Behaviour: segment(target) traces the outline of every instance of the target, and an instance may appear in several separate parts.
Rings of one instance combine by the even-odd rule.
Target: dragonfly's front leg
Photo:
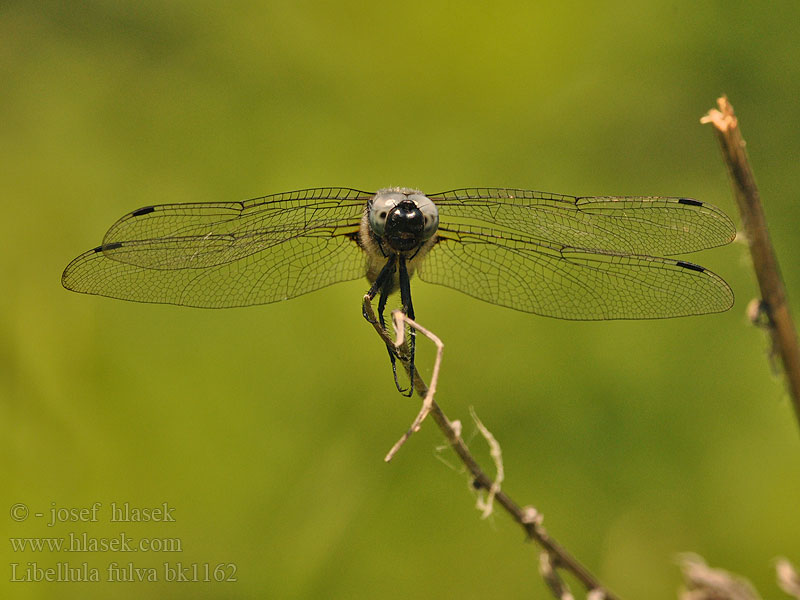
[[[413,387],[413,379],[411,385],[408,390],[400,385],[397,374],[397,366],[396,362],[397,356],[397,351],[395,347],[387,343],[387,351],[389,355],[393,373],[394,382],[398,391],[407,396],[411,395]],[[378,306],[378,314],[381,326],[386,331],[386,326],[384,313],[386,304],[388,299],[391,280],[387,280],[388,282],[381,291]]]
[[[397,255],[392,254],[388,259],[369,289],[364,298],[364,302],[362,305],[362,316],[371,324],[375,324],[374,315],[367,314],[367,304],[371,302],[379,292],[383,290],[386,283],[392,280],[397,263]],[[383,318],[380,323],[383,325]]]
[[[392,289],[394,275],[397,265],[397,255],[392,253],[365,296],[362,308],[362,314],[366,320],[375,325],[374,314],[368,314],[367,309],[368,303],[371,308],[371,302],[379,293],[378,312],[378,318],[382,329],[386,332],[385,309],[387,301]],[[400,385],[397,375],[397,368],[396,363],[397,355],[397,351],[393,345],[387,342],[386,344],[392,367],[393,375],[396,387],[399,392],[406,394],[410,396],[413,390],[413,380],[411,387],[407,390]]]
[[[406,316],[413,320],[415,317],[410,289],[410,280],[407,269],[405,256],[400,256],[399,261],[398,277],[401,297],[402,309]],[[415,358],[415,338],[416,330],[409,326],[409,348],[410,352],[409,369],[409,375],[410,383],[407,395],[409,397],[413,394],[414,388]]]

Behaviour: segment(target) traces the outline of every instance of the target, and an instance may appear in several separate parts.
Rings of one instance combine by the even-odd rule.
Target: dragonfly
[[[735,300],[730,285],[709,269],[675,256],[731,243],[737,233],[732,222],[722,210],[693,198],[640,196],[576,196],[511,188],[463,188],[427,195],[413,188],[393,187],[372,192],[332,187],[297,190],[238,202],[180,203],[145,206],[123,216],[106,232],[101,244],[72,260],[62,274],[62,285],[69,290],[132,301],[209,308],[243,307],[287,300],[337,283],[366,277],[369,287],[365,297],[371,302],[377,295],[380,324],[385,327],[384,312],[389,296],[399,291],[402,312],[415,319],[410,282],[414,275],[423,281],[448,287],[489,303],[537,315],[572,320],[658,319],[725,312]],[[398,383],[394,350],[388,346],[397,388],[408,395],[413,392],[413,376],[407,390]],[[414,330],[410,329],[410,374],[414,373]]]

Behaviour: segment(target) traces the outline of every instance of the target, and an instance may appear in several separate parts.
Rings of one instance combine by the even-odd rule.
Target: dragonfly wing
[[[239,203],[206,203],[151,206],[133,212],[119,220],[107,233],[102,245],[81,255],[68,265],[62,277],[63,286],[71,290],[135,301],[217,308],[268,303],[297,296],[342,281],[365,276],[365,259],[355,240],[368,193],[342,188],[326,188],[281,194]]]
[[[726,311],[733,303],[733,293],[725,281],[707,269],[684,261],[547,244],[530,238],[511,238],[487,231],[454,233],[445,231],[417,270],[422,281],[446,286],[491,303],[530,313],[571,320],[644,319],[664,318]]]
[[[147,244],[146,253],[154,250],[148,242],[128,242],[115,247],[98,247],[79,256],[68,265],[62,277],[63,286],[74,291],[140,302],[163,303],[208,308],[234,307],[269,303],[298,296],[338,282],[365,277],[365,256],[354,240],[344,236],[324,237],[298,237],[237,260],[202,268],[149,269],[124,258],[125,253],[137,254],[143,244]]]
[[[465,226],[473,229],[487,227],[551,242],[559,245],[630,254],[663,255],[681,254],[723,245],[735,239],[735,227],[728,217],[716,207],[693,199],[672,197],[580,197],[525,190],[497,188],[477,188],[448,191],[429,196],[439,208],[441,225]]]
[[[230,263],[300,236],[335,234],[357,227],[370,193],[346,188],[316,188],[272,195],[243,202],[166,204],[141,208],[123,217],[110,228],[104,237],[102,246],[107,248],[119,243],[140,242],[135,251],[108,253],[112,259],[154,269],[202,268]]]

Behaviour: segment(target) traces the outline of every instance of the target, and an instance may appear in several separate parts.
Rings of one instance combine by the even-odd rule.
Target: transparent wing
[[[135,301],[215,308],[262,304],[290,298],[339,282],[365,276],[365,258],[355,240],[366,201],[372,194],[346,188],[319,188],[273,195],[244,202],[173,204],[145,207],[128,214],[111,227],[105,236],[102,245],[79,256],[68,265],[62,276],[62,284],[70,290]]]
[[[441,230],[464,228],[474,233],[489,227],[494,235],[515,234],[558,245],[629,254],[668,255],[692,252],[729,243],[735,236],[735,227],[728,217],[716,207],[693,199],[672,197],[579,197],[526,190],[495,188],[474,188],[448,191],[429,196],[439,208]]]
[[[684,261],[579,248],[541,242],[532,238],[461,228],[460,232],[451,231],[440,238],[417,270],[423,281],[447,286],[488,302],[526,312],[563,319],[586,320],[666,318],[725,311],[733,305],[733,293],[725,281],[705,268]]]

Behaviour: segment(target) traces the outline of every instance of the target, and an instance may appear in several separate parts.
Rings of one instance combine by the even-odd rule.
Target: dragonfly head
[[[396,252],[407,252],[415,249],[433,236],[438,227],[438,210],[432,201],[420,192],[405,188],[394,188],[379,191],[371,200],[368,206],[369,225],[373,233],[388,244]]]

